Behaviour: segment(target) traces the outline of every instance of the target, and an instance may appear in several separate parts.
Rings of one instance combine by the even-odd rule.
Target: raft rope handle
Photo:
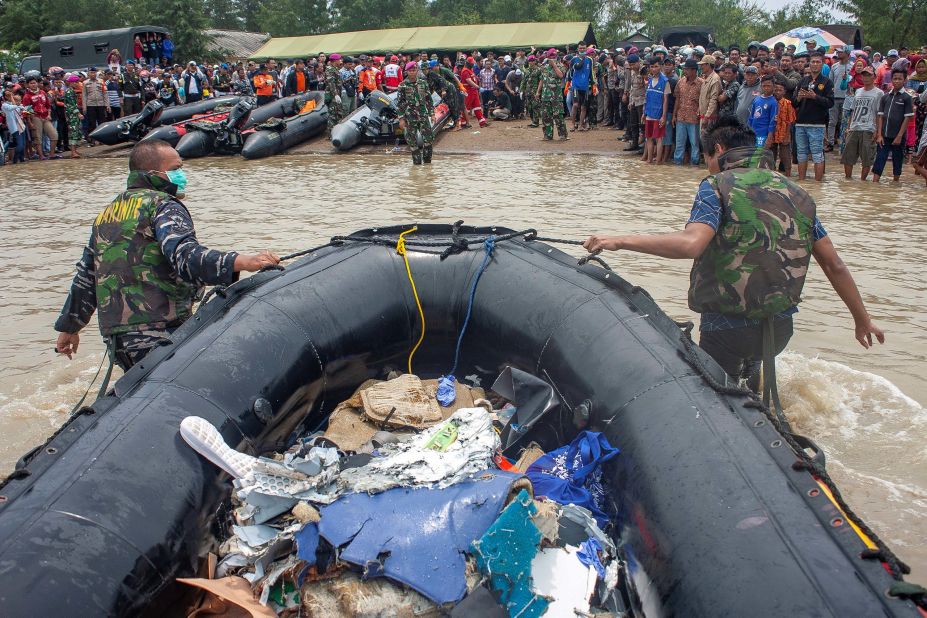
[[[481,277],[487,266],[493,254],[495,245],[495,236],[490,236],[484,240],[483,244],[484,252],[483,260],[475,276],[471,287],[466,315],[457,340],[453,365],[448,375],[453,378],[457,368],[463,339],[471,316],[474,303],[477,286]]]
[[[406,235],[417,231],[417,225],[399,234],[396,246],[397,253],[403,257],[404,263],[411,286],[421,322],[421,333],[417,342],[410,351],[408,358],[408,373],[412,375],[412,361],[415,353],[423,341],[425,336],[426,325],[424,313],[422,307],[411,270],[407,254],[405,239]]]

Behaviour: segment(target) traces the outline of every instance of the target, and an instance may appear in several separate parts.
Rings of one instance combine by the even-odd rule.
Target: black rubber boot
[[[422,165],[422,150],[413,150],[412,155],[413,165]]]
[[[433,147],[429,144],[426,144],[423,149],[422,154],[424,163],[429,164],[432,162]]]

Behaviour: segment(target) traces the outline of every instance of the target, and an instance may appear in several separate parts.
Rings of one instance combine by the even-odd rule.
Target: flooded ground
[[[856,278],[870,312],[886,332],[887,344],[866,352],[854,340],[852,319],[819,269],[813,265],[789,350],[780,360],[780,393],[794,424],[826,449],[829,467],[851,503],[914,570],[912,580],[927,583],[927,445],[927,381],[927,334],[921,325],[927,293],[927,213],[923,185],[875,185],[847,181],[832,163],[826,183],[807,186],[818,201],[819,215]],[[386,223],[466,221],[515,228],[536,227],[543,235],[579,239],[595,232],[626,233],[675,230],[683,225],[702,171],[640,165],[636,160],[616,156],[499,154],[444,156],[430,168],[411,168],[407,155],[288,156],[265,160],[213,159],[188,162],[190,206],[201,242],[217,248],[245,250],[272,249],[281,254],[320,244],[333,235]],[[0,312],[0,473],[10,470],[19,456],[53,432],[86,388],[101,361],[103,348],[94,322],[85,332],[76,361],[55,357],[53,325],[95,215],[124,184],[126,159],[107,159],[7,167],[0,171],[0,181],[8,198],[0,224],[0,254],[5,264]],[[684,301],[690,263],[624,253],[606,256],[613,267],[629,280],[647,288],[664,309],[678,319],[693,319]]]

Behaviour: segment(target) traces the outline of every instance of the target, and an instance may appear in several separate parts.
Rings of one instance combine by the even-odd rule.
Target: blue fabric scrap
[[[443,376],[439,379],[436,394],[436,398],[441,406],[448,407],[452,405],[456,398],[456,393],[455,378],[452,374],[447,376]]]
[[[605,499],[605,489],[601,482],[602,464],[619,454],[619,449],[610,445],[604,434],[590,431],[582,431],[569,445],[561,447],[542,456],[531,465],[526,472],[526,476],[530,479],[536,496],[543,496],[562,504],[574,504],[590,510],[598,525],[604,529],[608,522],[608,516],[604,513]]]
[[[310,567],[316,563],[316,554],[319,544],[319,530],[317,522],[312,522],[306,524],[295,536],[295,540],[297,548],[297,557],[302,560],[307,562]]]
[[[605,579],[605,568],[600,559],[599,552],[603,551],[603,547],[599,541],[593,538],[590,538],[580,545],[580,549],[576,554],[582,564],[593,567],[596,571],[600,578]]]
[[[549,600],[534,593],[532,589],[531,567],[533,559],[538,552],[542,535],[531,519],[537,512],[536,506],[526,490],[522,490],[481,538],[473,543],[472,548],[479,571],[489,578],[490,587],[500,594],[500,602],[506,609],[509,615],[521,618],[537,618],[545,613],[549,604]]]
[[[497,470],[489,470],[475,475],[470,479],[443,489],[421,488],[396,488],[374,495],[363,493],[349,494],[320,509],[319,534],[334,546],[341,548],[340,560],[364,567],[364,579],[384,576],[407,585],[438,604],[455,603],[461,600],[467,592],[464,553],[496,520],[509,494],[512,483],[523,475]]]

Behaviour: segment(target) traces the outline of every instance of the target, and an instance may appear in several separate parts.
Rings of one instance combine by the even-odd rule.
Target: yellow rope
[[[405,236],[413,232],[417,231],[417,225],[399,235],[396,247],[397,253],[403,257],[405,265],[421,321],[421,333],[417,342],[413,347],[409,354],[408,361],[408,373],[412,375],[412,360],[415,353],[424,340],[426,324],[424,314],[413,278],[405,246]]]

